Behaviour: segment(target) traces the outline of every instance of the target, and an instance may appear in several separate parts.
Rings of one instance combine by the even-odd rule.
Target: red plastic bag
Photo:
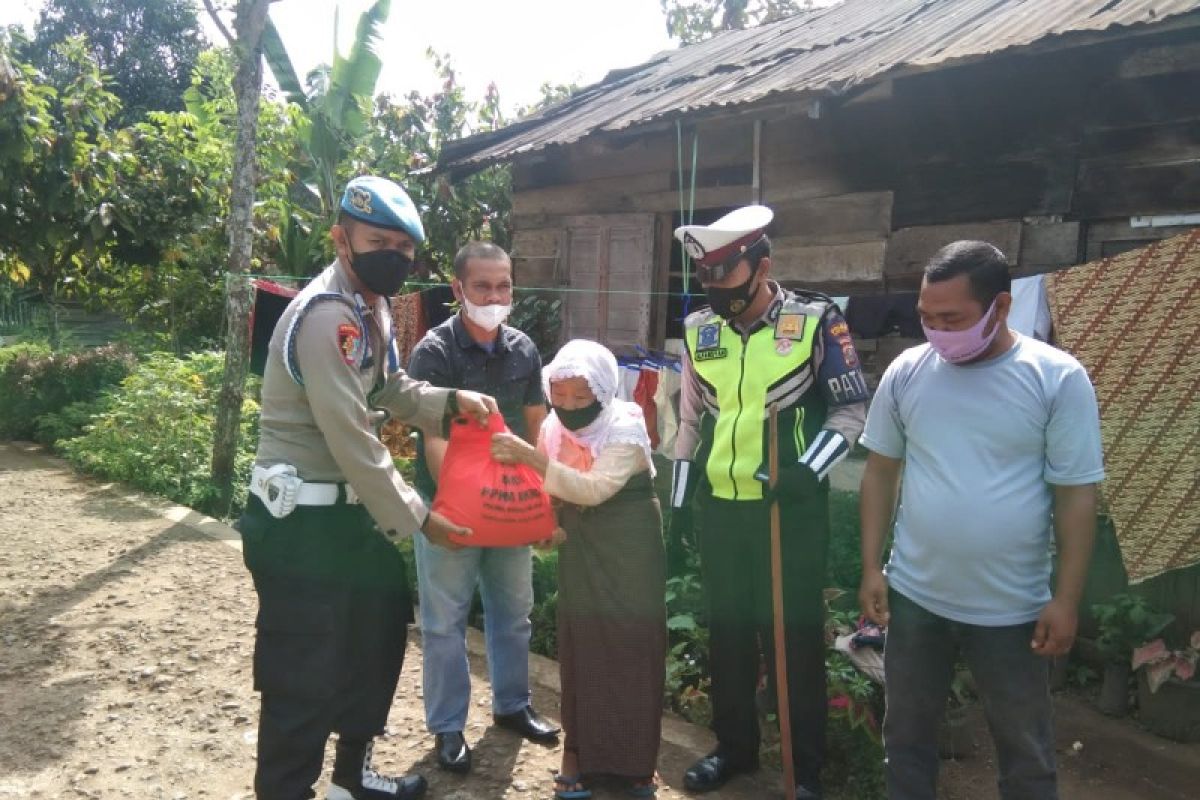
[[[474,421],[463,418],[452,420],[447,448],[439,476],[433,509],[458,525],[473,529],[471,537],[452,537],[460,544],[479,547],[502,547],[524,545],[550,538],[557,524],[549,496],[542,489],[544,479],[532,468],[524,464],[506,465],[494,461],[489,453],[492,434],[509,430],[500,414],[491,414],[486,429]]]

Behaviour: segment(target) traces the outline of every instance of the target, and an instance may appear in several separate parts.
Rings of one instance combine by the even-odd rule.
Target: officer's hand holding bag
[[[461,522],[477,534],[473,541],[460,543],[478,547],[512,547],[526,545],[550,538],[558,526],[550,498],[543,490],[543,477],[528,464],[495,452],[496,440],[518,442],[532,452],[532,447],[509,432],[501,414],[489,414],[485,427],[461,417],[451,420],[446,452],[439,472],[437,489],[432,507],[449,519]]]
[[[450,418],[460,414],[486,425],[491,414],[499,414],[499,409],[494,398],[474,391],[459,389],[449,395],[447,413]],[[469,528],[458,525],[436,511],[431,510],[421,530],[429,541],[437,546],[450,550],[459,550],[467,545],[452,537],[469,538],[474,532]]]
[[[465,545],[457,541],[453,537],[467,538],[473,535],[473,530],[454,523],[443,515],[435,511],[430,511],[421,529],[422,532],[430,542],[437,546],[450,550],[461,550]]]

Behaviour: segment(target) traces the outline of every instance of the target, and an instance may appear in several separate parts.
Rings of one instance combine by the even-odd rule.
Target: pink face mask
[[[951,363],[958,364],[971,361],[985,352],[997,336],[1000,327],[997,323],[990,333],[985,336],[984,331],[997,308],[995,299],[988,310],[976,324],[969,329],[957,331],[940,331],[931,329],[922,323],[925,335],[931,346],[942,358]]]

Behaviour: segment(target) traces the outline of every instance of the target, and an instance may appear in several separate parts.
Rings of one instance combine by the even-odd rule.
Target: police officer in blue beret
[[[291,301],[273,331],[263,380],[260,437],[247,509],[240,521],[244,556],[259,598],[254,665],[254,686],[262,693],[255,789],[258,800],[305,800],[313,797],[329,735],[337,732],[336,760],[327,800],[407,800],[421,796],[427,787],[422,777],[388,778],[371,768],[372,739],[384,730],[401,667],[412,608],[405,565],[392,540],[420,529],[433,545],[454,549],[449,534],[471,534],[433,511],[396,471],[390,454],[378,438],[376,424],[386,414],[439,434],[445,418],[462,412],[483,422],[497,410],[494,399],[471,391],[443,389],[413,380],[399,368],[388,299],[403,285],[425,232],[415,206],[401,187],[385,178],[356,177],[345,189],[337,224],[330,230],[338,258]]]

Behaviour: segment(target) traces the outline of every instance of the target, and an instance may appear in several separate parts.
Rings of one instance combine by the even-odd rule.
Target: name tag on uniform
[[[696,352],[693,360],[700,361],[705,361],[723,358],[728,355],[727,349],[720,347],[721,323],[710,323],[701,326],[698,330]]]
[[[787,313],[779,315],[775,327],[775,339],[803,340],[806,326],[806,314]]]

